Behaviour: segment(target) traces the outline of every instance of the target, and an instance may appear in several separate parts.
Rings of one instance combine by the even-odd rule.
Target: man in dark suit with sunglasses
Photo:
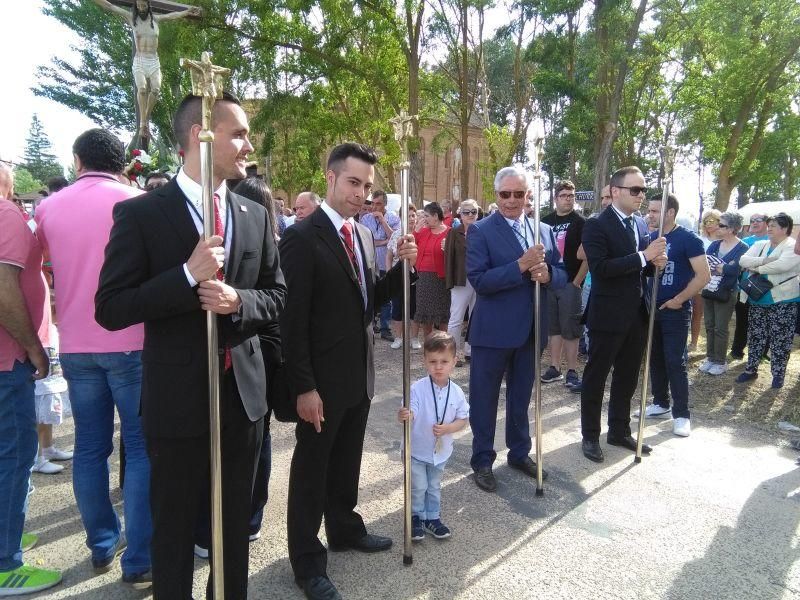
[[[540,244],[535,243],[535,223],[524,215],[523,209],[529,197],[529,187],[525,171],[516,167],[506,167],[497,173],[494,184],[498,211],[471,226],[467,235],[467,276],[477,296],[470,323],[468,340],[471,346],[470,399],[470,423],[473,434],[471,465],[475,473],[474,479],[479,488],[489,492],[496,491],[496,480],[491,467],[495,461],[494,440],[501,379],[506,375],[506,444],[509,450],[507,457],[508,465],[535,479],[536,465],[529,455],[532,446],[528,410],[534,378],[533,360],[537,360],[547,341],[547,293],[542,293],[540,348],[533,348],[534,289],[536,281],[544,285],[543,292],[549,288],[561,287],[567,282],[551,227],[540,223]]]
[[[587,220],[583,230],[582,242],[592,277],[592,292],[587,309],[587,322],[591,341],[588,361],[584,371],[581,395],[582,452],[591,461],[602,462],[604,457],[599,441],[601,429],[601,411],[606,379],[613,366],[608,415],[607,443],[636,451],[636,440],[631,436],[630,419],[630,402],[636,388],[647,335],[647,309],[645,303],[645,277],[652,274],[655,267],[663,268],[666,263],[666,240],[662,237],[649,243],[648,229],[644,220],[634,213],[639,209],[646,190],[644,177],[636,166],[620,168],[612,176],[610,183],[612,202],[597,218]],[[643,444],[642,453],[649,453],[652,448]]]

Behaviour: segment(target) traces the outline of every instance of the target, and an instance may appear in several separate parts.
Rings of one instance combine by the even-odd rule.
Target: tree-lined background
[[[379,149],[381,177],[390,185],[399,154],[388,120],[402,109],[421,116],[423,123],[443,123],[439,144],[461,149],[461,197],[473,195],[467,128],[481,127],[489,153],[480,157],[488,173],[512,162],[529,163],[531,132],[540,126],[546,134],[544,165],[551,179],[572,178],[580,189],[600,189],[613,169],[628,164],[640,165],[654,184],[664,175],[658,151],[665,138],[672,139],[684,161],[705,169],[716,185],[710,204],[725,210],[731,201],[797,199],[800,170],[800,4],[794,0],[535,0],[506,3],[478,0],[197,0],[204,12],[200,21],[165,23],[161,28],[160,54],[163,74],[161,98],[152,118],[160,151],[174,147],[168,118],[188,87],[187,75],[178,68],[178,58],[212,50],[214,62],[233,69],[232,90],[243,98],[260,100],[252,104],[261,160],[268,160],[272,186],[292,195],[302,189],[322,190],[324,180],[320,159],[329,146],[345,139],[363,142]],[[135,123],[131,35],[122,22],[84,0],[45,0],[47,13],[77,32],[84,43],[73,58],[41,66],[36,93],[83,112],[102,126],[132,132]],[[412,173],[419,173],[420,156],[412,144]],[[412,178],[412,194],[419,198],[420,180]]]

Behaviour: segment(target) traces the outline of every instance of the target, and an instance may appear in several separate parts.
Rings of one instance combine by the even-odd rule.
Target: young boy
[[[453,441],[452,434],[463,429],[468,422],[469,408],[463,392],[458,385],[449,380],[456,363],[456,344],[453,337],[444,332],[434,332],[426,338],[424,345],[424,361],[428,376],[417,381],[411,386],[410,409],[401,408],[398,413],[398,420],[403,422],[411,418],[412,541],[423,540],[426,531],[438,539],[448,538],[452,533],[440,520],[441,481],[445,465],[452,453]]]

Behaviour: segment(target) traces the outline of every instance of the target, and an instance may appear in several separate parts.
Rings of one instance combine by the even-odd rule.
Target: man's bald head
[[[316,193],[307,191],[308,192],[302,192],[296,197],[294,205],[296,219],[296,223],[306,218],[317,209],[321,203],[321,199]]]
[[[0,199],[12,200],[13,195],[14,183],[14,175],[10,166],[0,161]]]

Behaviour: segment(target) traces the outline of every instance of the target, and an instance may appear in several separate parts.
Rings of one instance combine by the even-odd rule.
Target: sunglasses
[[[468,209],[464,209],[460,211],[460,214],[464,216],[474,216],[478,214],[478,210],[476,209],[472,209],[466,210]]]
[[[727,224],[723,223],[719,223],[719,228],[728,228],[731,227]]]
[[[527,195],[527,191],[498,191],[498,195],[503,199],[509,199],[512,195],[516,199],[524,199]]]
[[[751,219],[751,223],[762,223],[766,221],[766,219],[762,217],[756,217],[758,218],[753,218]]]
[[[642,195],[647,193],[648,188],[639,186],[613,186],[621,189],[625,189],[629,190],[630,194],[634,196]]]

